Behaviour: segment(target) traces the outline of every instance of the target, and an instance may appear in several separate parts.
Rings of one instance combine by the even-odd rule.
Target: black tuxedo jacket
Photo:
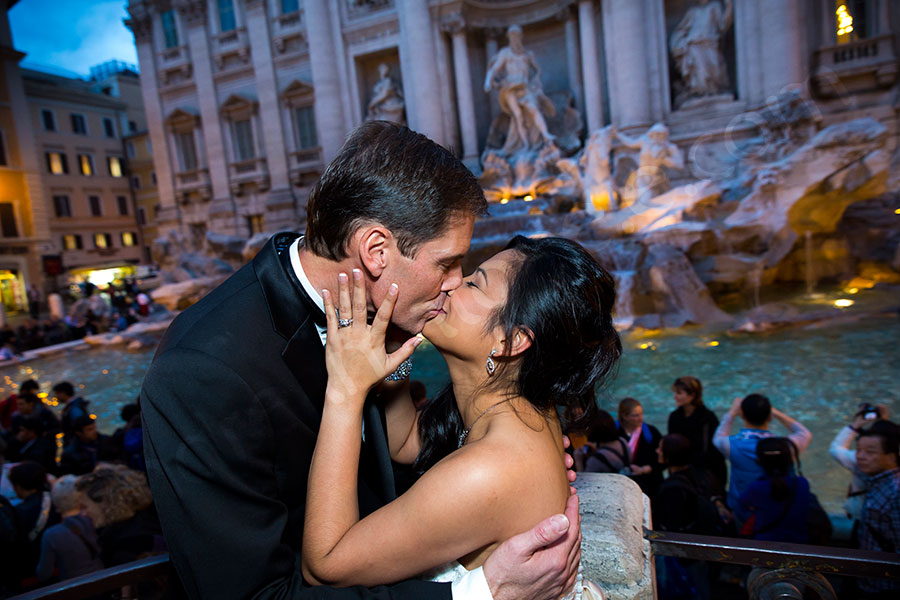
[[[307,587],[300,573],[300,556],[308,472],[321,417],[327,376],[323,347],[314,324],[325,317],[303,290],[290,265],[288,248],[298,234],[274,235],[254,260],[174,320],[163,338],[144,381],[141,394],[146,462],[149,479],[174,566],[187,597],[198,599],[224,598],[376,598],[380,599],[451,598],[450,585],[413,581],[376,589]],[[359,481],[360,512],[364,516],[394,498],[395,491],[383,423],[373,402],[365,411],[366,440],[362,448]]]

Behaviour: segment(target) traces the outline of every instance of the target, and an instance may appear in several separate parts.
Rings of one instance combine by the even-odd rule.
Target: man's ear
[[[532,345],[533,339],[533,332],[526,327],[520,325],[515,331],[511,338],[501,341],[502,346],[507,348],[507,356],[514,357],[520,354],[526,350]]]
[[[361,264],[373,278],[378,278],[386,268],[389,258],[389,250],[392,246],[392,236],[390,231],[380,224],[366,225],[359,229],[356,235],[358,252]]]

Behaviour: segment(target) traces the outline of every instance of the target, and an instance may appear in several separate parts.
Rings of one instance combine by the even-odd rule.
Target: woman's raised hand
[[[369,390],[398,368],[403,361],[409,358],[421,340],[418,336],[410,338],[395,352],[388,354],[385,348],[385,335],[399,292],[396,284],[391,285],[370,326],[367,322],[367,295],[361,271],[354,268],[352,289],[346,272],[338,275],[338,312],[340,316],[336,313],[331,293],[327,290],[322,290],[327,326],[326,363],[328,374],[328,385],[326,397],[337,394],[344,400],[358,401],[361,407]]]

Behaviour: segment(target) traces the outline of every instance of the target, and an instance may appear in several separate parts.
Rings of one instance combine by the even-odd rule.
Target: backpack
[[[694,519],[683,529],[682,533],[717,536],[733,536],[733,523],[726,522],[721,516],[714,500],[710,497],[699,492],[694,481],[685,476],[671,476],[663,484],[673,486],[685,490],[694,500],[695,506]]]

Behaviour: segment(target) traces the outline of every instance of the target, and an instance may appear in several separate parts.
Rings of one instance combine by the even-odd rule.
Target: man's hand
[[[575,461],[572,455],[564,452],[564,461],[567,471],[567,478],[570,483],[574,483],[577,476],[575,471],[573,468],[575,465]],[[568,449],[571,445],[571,441],[567,435],[563,435],[563,443],[564,449]],[[576,492],[574,487],[570,485],[570,491],[573,496]]]
[[[507,540],[494,551],[483,565],[484,573],[494,600],[518,600],[522,599],[547,600],[559,598],[574,586],[581,554],[581,537],[577,495],[571,495],[567,502],[565,516],[555,515],[544,520],[531,530]]]

